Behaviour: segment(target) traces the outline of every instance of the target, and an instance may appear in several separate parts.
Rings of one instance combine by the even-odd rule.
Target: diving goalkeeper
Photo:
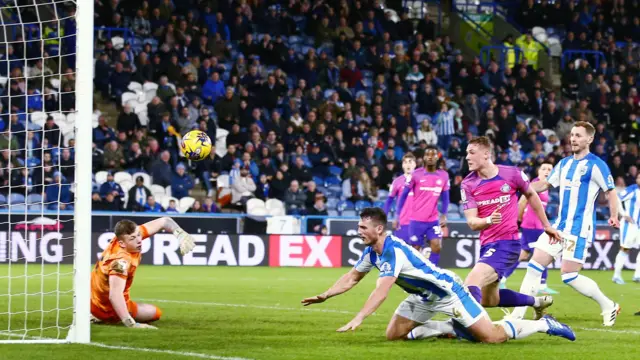
[[[128,327],[157,329],[155,327],[146,323],[159,320],[162,314],[161,310],[153,305],[136,303],[130,299],[129,290],[133,281],[136,270],[141,260],[142,241],[162,230],[172,232],[180,241],[180,251],[182,255],[189,253],[195,245],[192,237],[182,229],[178,225],[174,220],[168,217],[162,217],[139,226],[129,220],[120,220],[115,227],[115,236],[104,251],[101,258],[96,264],[91,274],[91,306],[92,322],[115,323],[121,322]]]

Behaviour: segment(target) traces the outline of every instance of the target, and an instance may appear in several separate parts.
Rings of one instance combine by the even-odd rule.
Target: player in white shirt
[[[355,266],[324,293],[301,300],[305,306],[322,302],[350,290],[373,268],[378,268],[380,272],[376,287],[358,314],[348,323],[336,331],[343,332],[357,329],[366,317],[375,312],[387,297],[392,286],[396,284],[410,295],[399,305],[387,327],[386,336],[388,340],[423,339],[443,335],[456,336],[473,341],[492,343],[504,342],[510,339],[521,339],[539,332],[575,341],[575,335],[571,329],[548,315],[539,320],[508,320],[492,323],[484,308],[475,300],[458,276],[450,271],[439,268],[428,260],[418,251],[397,237],[386,234],[387,216],[381,208],[365,208],[360,215],[361,219],[358,224],[358,232],[366,247],[361,257]],[[430,321],[438,313],[444,314],[452,318],[446,321]]]
[[[601,308],[604,326],[613,326],[620,309],[619,305],[604,295],[596,283],[591,279],[579,273],[588,255],[588,249],[594,237],[595,225],[595,209],[596,199],[600,191],[605,191],[608,197],[610,212],[609,225],[618,229],[618,200],[612,176],[607,164],[588,150],[594,138],[595,128],[588,122],[576,122],[571,131],[570,138],[573,155],[562,159],[554,168],[548,178],[531,184],[537,192],[541,192],[553,187],[559,187],[559,215],[553,225],[562,235],[562,241],[556,242],[543,233],[534,245],[534,253],[528,265],[526,274],[519,292],[534,295],[540,285],[542,271],[557,257],[562,255],[561,273],[563,282],[582,294],[596,301]],[[509,318],[523,318],[527,308],[516,308]]]
[[[637,248],[640,243],[640,231],[637,226],[640,222],[640,173],[636,177],[636,184],[631,185],[620,192],[619,197],[621,202],[619,205],[619,212],[622,217],[620,229],[620,250],[616,257],[614,265],[614,274],[612,281],[618,284],[624,284],[622,277],[622,270],[628,258],[630,249]],[[636,259],[636,267],[633,279],[634,282],[640,282],[640,266],[638,266],[640,259],[640,251]]]

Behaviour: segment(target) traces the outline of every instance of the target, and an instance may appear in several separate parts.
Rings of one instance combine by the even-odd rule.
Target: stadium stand
[[[171,0],[96,1],[96,35],[95,90],[105,99],[111,99],[120,110],[116,119],[96,111],[94,118],[94,209],[110,210],[192,212],[247,211],[257,214],[331,214],[354,215],[360,208],[385,201],[392,179],[401,172],[401,157],[410,150],[420,155],[427,145],[437,144],[443,157],[440,166],[450,172],[453,204],[449,209],[451,219],[461,219],[458,189],[465,172],[465,145],[475,135],[489,135],[496,145],[496,163],[518,165],[530,174],[545,158],[554,162],[568,154],[567,135],[573,121],[590,120],[598,129],[592,151],[609,163],[619,186],[631,183],[639,167],[638,144],[640,137],[640,69],[639,24],[637,2],[572,3],[525,0],[516,19],[531,34],[504,40],[523,49],[524,60],[481,64],[479,58],[466,58],[439,26],[434,16],[389,0],[386,8],[377,0],[311,2]],[[68,119],[60,111],[68,110],[76,100],[65,94],[75,86],[70,72],[61,81],[48,83],[46,94],[21,93],[24,81],[42,81],[55,71],[67,72],[68,64],[11,61],[13,51],[37,52],[36,45],[14,43],[0,61],[0,82],[3,86],[0,123],[0,203],[12,202],[14,188],[30,187],[28,193],[40,197],[44,183],[68,182],[73,173],[47,172],[48,166],[73,161],[73,152],[57,148],[70,142]],[[530,57],[541,43],[562,48],[562,88],[548,88],[543,81],[544,69],[537,68]],[[184,160],[178,149],[180,136],[193,128],[206,131],[217,146],[209,159],[197,163]],[[47,128],[45,139],[8,136],[22,130]],[[63,208],[70,189],[61,188],[62,194],[44,194],[45,198],[60,197],[61,202],[46,203],[49,209]],[[44,172],[27,174],[15,169],[26,162],[42,163]],[[69,44],[44,43],[47,52]],[[45,143],[49,150],[32,154],[29,150]],[[42,31],[65,31],[70,24],[61,21],[61,28]],[[60,8],[61,16],[73,9]]]

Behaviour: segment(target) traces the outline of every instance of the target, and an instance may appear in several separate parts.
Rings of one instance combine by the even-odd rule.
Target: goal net
[[[0,342],[89,342],[89,310],[91,218],[91,159],[93,44],[93,1],[29,0],[0,0],[0,292]]]

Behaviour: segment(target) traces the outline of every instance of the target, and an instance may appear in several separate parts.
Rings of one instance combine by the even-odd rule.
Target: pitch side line
[[[640,335],[640,331],[628,330],[616,330],[612,329],[596,328],[577,328],[575,329],[589,331],[603,332],[610,333],[627,334]]]
[[[156,299],[150,299],[140,298],[135,300],[162,303],[169,303],[191,305],[211,306],[226,307],[248,308],[272,310],[289,311],[301,311],[329,313],[349,314],[353,314],[357,312],[350,311],[327,309],[317,309],[301,307],[299,308],[268,306],[245,304],[222,303],[210,302],[198,302],[174,300]]]

